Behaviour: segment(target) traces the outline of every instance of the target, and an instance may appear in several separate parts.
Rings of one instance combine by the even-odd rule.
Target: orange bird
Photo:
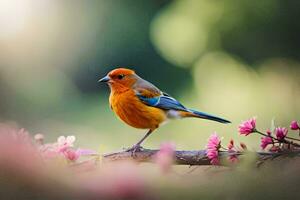
[[[211,120],[223,123],[230,123],[230,121],[208,114],[187,108],[178,101],[169,95],[161,91],[154,85],[138,76],[133,70],[122,68],[118,68],[109,72],[106,76],[99,80],[99,82],[103,82],[108,84],[111,91],[109,99],[110,107],[122,121],[133,127],[141,129],[148,129],[146,135],[131,148],[126,150],[135,152],[140,150],[142,142],[156,129],[164,122],[170,119],[177,119],[189,117],[193,117]]]

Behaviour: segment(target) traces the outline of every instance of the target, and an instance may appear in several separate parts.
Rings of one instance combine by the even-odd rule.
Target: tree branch
[[[103,161],[111,161],[130,160],[134,160],[138,162],[153,162],[155,154],[160,150],[141,149],[141,151],[133,153],[124,151],[109,153],[103,155]],[[174,163],[178,165],[211,165],[210,160],[207,158],[205,150],[191,151],[181,150],[183,151],[174,151]],[[227,151],[223,151],[219,152],[220,159],[235,155],[239,156],[253,153],[257,155],[258,161],[263,161],[281,156],[300,157],[300,150],[292,151],[276,153],[268,152],[254,152],[232,153],[228,153]],[[226,162],[221,164],[226,165]]]

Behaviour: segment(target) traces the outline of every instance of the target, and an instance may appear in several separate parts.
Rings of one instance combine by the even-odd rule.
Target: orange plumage
[[[162,123],[169,119],[191,117],[202,118],[217,121],[223,123],[230,123],[227,120],[204,113],[187,108],[175,99],[165,93],[161,92],[157,87],[145,80],[139,77],[133,70],[123,68],[118,68],[108,73],[108,75],[98,81],[105,82],[110,86],[111,91],[109,99],[110,105],[112,109],[120,119],[132,127],[144,129],[149,129],[146,135],[135,145],[130,150],[136,151],[140,149],[140,144]]]
[[[146,129],[150,129],[154,130],[154,129],[158,128],[159,124],[166,120],[166,115],[164,111],[160,109],[154,107],[146,106],[136,97],[135,93],[131,90],[127,90],[121,93],[115,92],[113,88],[110,97],[110,103],[111,107],[118,117],[126,123],[131,126],[137,128]]]

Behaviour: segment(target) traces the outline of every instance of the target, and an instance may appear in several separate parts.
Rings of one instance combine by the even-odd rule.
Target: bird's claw
[[[131,155],[134,156],[136,152],[140,152],[143,148],[142,146],[138,145],[134,145],[134,146],[125,150],[125,152],[131,152]]]
[[[127,152],[138,152],[142,150],[143,148],[143,147],[139,145],[136,145],[132,146],[132,147],[125,150]]]

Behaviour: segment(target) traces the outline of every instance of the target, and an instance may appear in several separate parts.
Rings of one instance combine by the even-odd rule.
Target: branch
[[[103,161],[111,161],[130,160],[134,160],[138,162],[153,162],[155,154],[160,150],[141,149],[141,151],[133,153],[131,152],[127,152],[123,151],[105,154],[103,156]],[[174,163],[178,165],[211,165],[210,161],[206,155],[206,150],[190,151],[183,150],[181,151],[174,151]],[[235,153],[231,153],[224,151],[219,152],[220,159],[225,158],[233,155],[240,156],[245,154],[256,153],[258,161],[266,160],[275,158],[281,156],[289,156],[296,157],[294,156],[300,157],[300,150],[297,151],[292,151],[276,153],[268,152],[253,152]],[[226,163],[222,163],[222,165],[226,165]]]

